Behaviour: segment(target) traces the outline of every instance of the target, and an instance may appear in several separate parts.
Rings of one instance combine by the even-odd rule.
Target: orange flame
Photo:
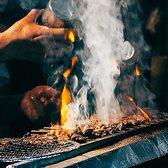
[[[59,127],[59,122],[56,123],[57,129],[56,127],[55,135],[59,135],[59,129],[58,125]]]
[[[71,30],[70,30],[68,35],[68,39],[69,38],[71,42],[75,42],[75,33]]]
[[[137,107],[141,112],[143,114],[147,121],[149,121],[149,116],[145,113],[144,109],[143,111],[140,107]]]
[[[135,107],[136,107],[136,105],[132,97],[127,96],[128,99],[132,102]]]
[[[51,127],[51,131],[49,132],[52,134],[59,135],[59,129],[58,125],[59,127],[59,122],[57,122],[56,125],[52,125]]]
[[[63,74],[63,75],[66,79],[70,74],[76,62],[78,62],[78,58],[76,57],[74,57],[72,58],[71,69],[67,69]]]
[[[137,59],[135,70],[137,76],[141,75],[140,70],[138,68],[139,56]]]
[[[137,64],[136,66],[136,75],[139,76],[141,74],[139,70]]]
[[[63,73],[63,75],[66,79],[70,74],[71,72],[71,69],[69,69],[67,70]]]
[[[142,114],[143,114],[147,121],[149,121],[149,115],[148,117],[147,113],[144,113],[146,112],[139,107],[137,106],[136,105],[132,97],[127,96],[128,99],[133,103],[134,107],[135,107],[140,110]]]
[[[73,57],[72,60],[71,69],[67,69],[63,74],[63,75],[66,79],[65,83],[61,96],[62,103],[61,106],[61,125],[66,125],[64,124],[68,121],[67,116],[66,116],[69,110],[70,109],[66,106],[71,103],[71,95],[69,90],[68,89],[66,85],[67,78],[70,74],[76,62],[78,62],[78,61],[77,57]]]
[[[70,108],[66,107],[70,102],[71,104],[71,95],[69,90],[67,88],[65,83],[61,96],[62,103],[61,106],[61,125],[64,125],[68,120],[66,116],[67,112],[68,114],[69,109]]]

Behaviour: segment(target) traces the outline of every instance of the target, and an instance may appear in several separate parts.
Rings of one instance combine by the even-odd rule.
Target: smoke
[[[133,97],[137,106],[142,107],[154,107],[153,99],[156,97],[146,88],[146,81],[143,75],[145,70],[150,68],[146,61],[146,57],[149,55],[150,47],[146,44],[141,31],[141,25],[138,17],[137,8],[134,0],[101,0],[97,1],[93,0],[76,1],[78,5],[78,17],[70,21],[73,26],[76,30],[78,37],[77,41],[81,43],[76,48],[74,44],[74,51],[67,57],[68,61],[64,59],[64,65],[56,71],[52,71],[54,76],[50,85],[56,88],[60,81],[60,75],[65,67],[70,64],[71,56],[77,56],[80,62],[74,67],[74,71],[68,78],[67,87],[68,85],[72,95],[72,103],[68,104],[69,110],[67,115],[68,121],[65,126],[69,128],[75,126],[75,122],[88,120],[91,114],[96,113],[100,119],[104,122],[112,121],[115,122],[115,119],[119,118],[125,114],[134,113],[135,109],[132,104],[128,99],[127,96]],[[135,76],[135,64],[139,67],[141,72],[140,76]],[[52,68],[57,66],[52,65]]]
[[[148,83],[144,76],[144,72],[151,70],[149,65],[148,60],[150,60],[151,56],[150,52],[151,48],[145,41],[143,35],[141,27],[141,23],[139,17],[136,4],[134,3],[130,3],[127,7],[127,8],[122,7],[121,9],[122,15],[122,19],[125,26],[124,32],[124,36],[126,40],[127,40],[131,43],[134,48],[134,56],[130,59],[124,62],[122,66],[121,67],[121,74],[118,82],[117,89],[117,97],[121,105],[122,111],[122,112],[127,114],[128,116],[128,113],[133,111],[130,107],[129,102],[125,99],[127,99],[127,95],[128,96],[134,97],[133,98],[136,103],[136,105],[142,108],[156,109],[156,105],[154,101],[153,100],[155,99],[155,95],[152,93],[150,91],[147,87]],[[140,72],[140,76],[135,75],[135,67],[137,66]]]
[[[73,97],[73,102],[69,106],[71,110],[69,112],[68,117],[71,117],[70,121],[72,122],[74,115],[71,115],[71,112],[75,114],[76,118],[81,118],[81,116],[88,118],[90,109],[88,107],[88,94],[91,93],[93,94],[95,99],[94,104],[95,110],[101,120],[107,122],[111,119],[119,118],[122,115],[119,104],[114,92],[117,84],[117,78],[120,74],[120,66],[124,60],[130,59],[134,53],[134,49],[129,42],[124,39],[124,25],[122,19],[121,6],[127,6],[126,1],[108,0],[100,0],[95,2],[94,0],[86,0],[79,8],[79,19],[82,24],[81,30],[82,38],[84,42],[84,48],[83,52],[77,53],[79,57],[81,57],[83,64],[82,70],[84,75],[83,74],[83,78],[84,84],[75,97]]]

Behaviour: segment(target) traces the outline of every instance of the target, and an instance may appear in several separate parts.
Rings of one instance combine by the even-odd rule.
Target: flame
[[[132,97],[127,96],[128,99],[132,102],[135,107],[136,107],[136,105]]]
[[[71,42],[75,42],[75,33],[71,30],[70,29],[68,36],[68,40],[69,38]]]
[[[65,124],[68,120],[67,116],[66,116],[69,110],[70,109],[66,106],[71,103],[71,94],[66,85],[67,79],[67,78],[70,74],[76,62],[78,62],[78,61],[77,57],[74,57],[72,58],[71,69],[67,69],[63,74],[63,76],[64,76],[66,80],[65,79],[65,83],[61,96],[62,103],[61,106],[61,125],[65,125]],[[64,132],[66,131],[64,128]]]
[[[59,129],[58,125],[59,127],[59,122],[56,123],[57,129],[56,127],[55,135],[59,135]]]
[[[140,70],[138,68],[139,56],[137,59],[135,70],[137,76],[141,75]]]
[[[51,131],[50,132],[51,134],[55,134],[55,130],[53,129],[54,125],[51,126]]]
[[[70,74],[71,72],[71,69],[69,69],[67,70],[63,73],[63,75],[66,79]]]
[[[76,57],[74,57],[72,58],[71,69],[67,69],[63,74],[63,75],[66,79],[70,74],[76,62],[78,62],[78,58]]]
[[[139,70],[137,64],[136,66],[136,75],[139,76],[141,74]]]
[[[73,57],[72,59],[71,70],[72,70],[76,62],[77,63],[78,62],[78,58],[77,57]]]
[[[70,103],[71,103],[71,95],[69,90],[67,88],[65,83],[61,96],[62,103],[61,106],[61,125],[64,125],[67,121],[68,120],[66,116],[66,115],[69,110],[70,109],[66,106]]]
[[[144,109],[143,111],[140,107],[137,107],[141,112],[143,114],[147,121],[149,121],[149,116],[145,113]]]
[[[143,114],[147,121],[149,121],[149,117],[146,112],[139,107],[137,106],[136,105],[133,98],[128,96],[126,97],[133,103],[134,107],[135,107],[140,110],[142,114]]]
[[[56,125],[52,125],[51,128],[50,134],[51,133],[52,134],[59,135],[59,122],[57,122]]]

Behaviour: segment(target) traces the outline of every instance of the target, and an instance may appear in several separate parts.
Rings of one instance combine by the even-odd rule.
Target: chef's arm
[[[50,42],[53,48],[60,49],[60,52],[57,52],[57,55],[64,56],[64,55],[69,53],[73,48],[72,42],[68,39],[69,33],[73,30],[69,30],[65,28],[51,28],[46,26],[40,25],[37,24],[37,18],[42,14],[44,10],[32,9],[25,17],[16,22],[10,27],[6,30],[4,32],[0,33],[0,63],[5,62],[11,59],[25,59],[31,61],[40,62],[47,61],[49,60],[44,59],[44,50],[45,50],[44,46]],[[48,40],[51,39],[51,42]],[[54,44],[53,42],[54,39]]]

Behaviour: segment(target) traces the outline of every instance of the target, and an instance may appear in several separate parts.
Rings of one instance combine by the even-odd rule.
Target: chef
[[[0,87],[6,84],[10,81],[10,77],[7,69],[4,62],[14,59],[21,59],[34,62],[47,62],[52,61],[51,57],[47,59],[44,54],[36,54],[36,48],[33,48],[34,44],[40,44],[39,46],[41,47],[43,41],[53,39],[58,42],[54,43],[54,44],[58,52],[57,56],[63,56],[69,53],[73,48],[72,44],[68,38],[69,30],[64,28],[51,28],[37,23],[38,18],[43,14],[44,10],[42,9],[32,9],[26,16],[16,22],[6,30],[0,33]],[[42,86],[37,86],[33,89],[26,92],[22,94],[9,96],[10,95],[0,95],[0,133],[0,137],[10,136],[10,128],[7,128],[6,125],[13,123],[13,121],[17,122],[21,122],[26,121],[25,125],[29,126],[29,123],[35,123],[35,125],[41,125],[46,122],[48,123],[51,119],[52,113],[56,113],[59,111],[60,99],[60,92],[50,87],[45,85],[40,85]],[[2,12],[5,10],[4,5],[8,3],[0,0],[1,5],[0,12]],[[29,43],[31,45],[25,45],[25,41]],[[1,129],[5,124],[5,129]],[[22,130],[21,126],[19,129]]]

